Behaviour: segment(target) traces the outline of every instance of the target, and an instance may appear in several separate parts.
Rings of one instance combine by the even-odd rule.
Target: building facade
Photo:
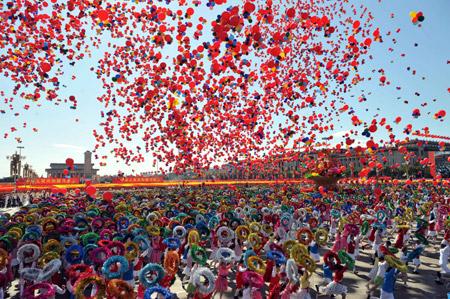
[[[333,152],[329,157],[337,163],[335,164],[345,166],[347,170],[345,176],[357,176],[363,167],[367,167],[368,157],[382,164],[383,168],[377,172],[374,169],[374,175],[384,175],[394,177],[400,176],[430,177],[430,167],[424,166],[420,164],[421,160],[428,158],[430,153],[434,153],[436,155],[435,159],[436,171],[444,177],[450,177],[450,163],[448,159],[450,152],[443,151],[437,141],[412,140],[401,145],[408,151],[408,159],[405,159],[405,155],[398,147],[380,148],[374,153],[375,157],[367,154],[367,149],[358,151],[354,148]],[[252,163],[246,163],[242,161],[235,165],[229,164],[223,165],[218,169],[213,169],[207,170],[202,173],[202,179],[259,179],[304,178],[306,173],[312,171],[304,167],[304,160],[317,160],[318,156],[317,152],[309,152],[307,153],[299,153],[297,158],[288,157],[288,158],[279,157],[274,163],[263,161],[252,161]],[[186,172],[185,174],[177,176],[176,179],[194,179],[199,178],[197,174]],[[446,143],[445,148],[450,149],[450,144]],[[168,178],[172,179],[170,173]]]
[[[94,165],[92,162],[92,154],[89,150],[84,153],[84,163],[73,163],[73,169],[70,170],[68,175],[71,177],[92,178],[97,175],[98,169],[94,169]],[[51,163],[49,168],[46,169],[47,177],[61,178],[66,177],[63,171],[69,168],[65,163]]]

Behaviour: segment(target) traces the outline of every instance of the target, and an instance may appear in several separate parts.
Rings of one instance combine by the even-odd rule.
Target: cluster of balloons
[[[261,160],[277,163],[277,157],[284,158],[294,149],[310,150],[325,145],[321,140],[330,140],[337,124],[351,118],[352,132],[336,145],[335,150],[352,147],[361,134],[365,139],[366,150],[376,150],[380,145],[398,142],[388,121],[378,115],[367,121],[363,121],[348,96],[349,91],[362,82],[374,79],[364,76],[362,70],[368,70],[366,62],[372,58],[370,48],[392,34],[377,27],[373,16],[367,7],[347,1],[246,1],[227,6],[224,0],[209,1],[205,6],[199,1],[174,3],[158,1],[151,2],[72,0],[53,0],[40,2],[18,1],[0,5],[0,27],[4,33],[0,38],[5,47],[0,56],[0,74],[14,81],[13,94],[28,100],[38,101],[44,99],[58,103],[62,85],[60,81],[67,69],[90,55],[93,49],[106,49],[96,65],[90,68],[101,82],[103,90],[98,99],[102,104],[100,130],[94,130],[96,153],[104,147],[112,148],[112,155],[128,163],[144,161],[144,156],[150,153],[163,170],[181,172],[188,168],[195,170],[213,167],[217,161],[226,162],[246,161],[256,167]],[[389,77],[383,69],[372,69],[381,86],[390,85]],[[383,129],[388,132],[388,140],[375,139],[375,133]],[[71,109],[77,109],[76,97],[69,96]],[[424,21],[423,13],[413,13],[418,22]],[[408,134],[414,130],[409,123],[404,131]],[[444,111],[434,118],[444,119]],[[359,101],[367,101],[366,96],[361,96]],[[68,164],[68,173],[73,168]]]
[[[69,176],[71,170],[74,170],[74,160],[71,158],[67,158],[65,162],[66,162],[66,164],[67,168],[63,170],[63,173],[66,177]]]
[[[444,119],[446,115],[446,111],[444,110],[440,110],[434,114],[434,118],[437,119],[443,120]]]
[[[412,23],[415,25],[416,25],[420,22],[422,22],[426,19],[421,11],[417,12],[415,11],[411,11],[409,15]]]

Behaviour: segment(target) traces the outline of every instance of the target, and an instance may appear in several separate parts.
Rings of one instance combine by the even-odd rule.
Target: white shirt
[[[379,262],[378,269],[376,276],[383,277],[383,279],[387,268],[387,263],[388,262],[384,261],[380,263]]]
[[[243,292],[242,299],[251,299],[252,295],[251,297],[252,290],[251,287],[248,287],[244,289]]]
[[[439,265],[444,265],[448,264],[448,260],[450,252],[450,246],[448,245],[445,247],[440,249],[440,252]]]

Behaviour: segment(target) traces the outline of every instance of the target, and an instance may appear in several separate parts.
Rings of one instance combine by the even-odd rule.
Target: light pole
[[[21,154],[21,150],[25,148],[22,146],[17,146],[17,149],[19,149],[19,159],[18,163],[19,161],[18,173],[18,177],[22,176],[21,175],[21,162],[22,158]]]

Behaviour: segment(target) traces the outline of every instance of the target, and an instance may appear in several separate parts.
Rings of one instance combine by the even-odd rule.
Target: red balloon
[[[113,198],[113,194],[111,192],[107,191],[108,192],[104,192],[103,195],[103,199],[107,201],[111,201]]]
[[[75,189],[74,191],[76,195],[79,195],[81,191],[80,189]]]
[[[370,170],[371,169],[365,168],[363,168],[359,173],[359,177],[365,177],[369,174]]]
[[[42,72],[46,73],[50,71],[51,69],[51,65],[47,62],[42,62],[40,66],[40,67],[42,71]]]
[[[244,5],[244,11],[250,13],[251,13],[255,10],[255,6],[254,4],[250,2],[246,2]]]
[[[97,191],[95,187],[91,185],[87,186],[85,190],[88,195],[92,197],[95,196],[95,195]]]
[[[370,47],[370,46],[372,42],[371,38],[366,38],[364,42],[364,45],[368,47]]]
[[[66,177],[69,173],[68,169],[64,169],[63,172],[63,173]]]
[[[86,180],[85,183],[86,186],[90,186],[91,185],[91,181],[90,180]]]
[[[98,17],[101,21],[105,21],[108,20],[109,16],[109,15],[108,11],[104,10],[102,10],[98,12]]]
[[[295,16],[295,9],[293,8],[289,8],[288,10],[287,8],[286,15],[290,18],[296,17]]]
[[[164,21],[166,17],[166,14],[164,13],[159,13],[158,16],[158,20],[160,21]],[[160,32],[165,32],[163,31],[162,31]]]
[[[239,26],[240,18],[238,15],[233,15],[228,21],[228,24],[234,27],[236,27],[238,24]]]
[[[68,166],[72,166],[74,164],[74,160],[71,158],[67,158],[66,161],[66,165]]]
[[[272,55],[275,56],[279,56],[281,53],[281,49],[280,47],[276,47],[272,49]]]
[[[194,9],[191,7],[187,9],[186,13],[188,16],[192,16],[194,13]]]

